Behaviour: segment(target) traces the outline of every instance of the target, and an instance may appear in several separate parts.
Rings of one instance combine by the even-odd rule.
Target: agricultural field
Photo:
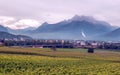
[[[95,50],[95,53],[87,53],[87,50],[85,49],[57,49],[57,51],[54,51],[50,49],[36,48],[29,48],[11,47],[0,47],[0,75],[120,75],[120,55],[119,51],[115,51],[109,50],[111,51],[105,50]]]

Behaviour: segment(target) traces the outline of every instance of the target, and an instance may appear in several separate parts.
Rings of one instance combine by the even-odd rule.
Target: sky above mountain
[[[77,14],[78,15],[83,15],[92,16],[99,20],[103,20],[109,22],[111,25],[120,26],[120,14],[119,16],[120,10],[120,0],[0,0],[0,24],[10,27],[14,29],[19,29],[26,28],[30,26],[33,27],[37,27],[43,23],[43,22],[54,23],[61,21],[65,19],[68,19],[72,17]]]

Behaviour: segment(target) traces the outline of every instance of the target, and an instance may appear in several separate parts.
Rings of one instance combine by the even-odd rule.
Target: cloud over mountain
[[[0,16],[0,24],[6,26],[4,27],[9,27],[13,29],[23,29],[29,27],[37,27],[39,25],[39,21],[38,21],[34,19],[20,19],[12,17],[2,16]]]
[[[38,21],[39,24],[41,24],[46,21],[49,23],[56,23],[65,19],[67,19],[71,17],[76,14],[81,15],[85,14],[85,15],[97,17],[95,18],[99,19],[104,20],[108,22],[112,25],[116,26],[120,26],[120,14],[119,16],[120,10],[119,11],[120,4],[120,0],[73,0],[49,0],[30,0],[0,0],[0,16],[5,16],[9,18],[11,17],[15,19],[15,21],[26,19],[29,19],[34,21]],[[12,19],[7,22],[7,25],[6,22],[0,22],[1,24],[9,26],[9,27],[14,28],[19,28],[20,26],[20,25],[16,24],[14,24],[14,20],[13,21]],[[31,26],[39,26],[35,24]],[[24,24],[25,27],[29,26]],[[23,25],[20,27],[23,28]]]

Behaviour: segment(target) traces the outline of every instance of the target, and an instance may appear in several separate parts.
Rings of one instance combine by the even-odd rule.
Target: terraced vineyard
[[[113,51],[95,50],[95,52],[96,53],[92,54],[87,53],[87,50],[83,49],[58,49],[57,51],[53,51],[50,49],[31,48],[21,48],[17,47],[13,48],[5,47],[0,47],[0,75],[120,75],[120,53],[118,52]]]

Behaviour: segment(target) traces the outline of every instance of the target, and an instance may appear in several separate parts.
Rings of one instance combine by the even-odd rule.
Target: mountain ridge
[[[97,37],[96,36],[105,34],[110,32],[115,29],[115,28],[106,22],[102,21],[98,21],[93,18],[92,19],[92,23],[90,19],[92,18],[88,18],[87,20],[87,16],[82,16],[83,17],[77,16],[76,16],[71,19],[59,22],[59,23],[52,24],[44,23],[39,27],[35,30],[31,31],[31,33],[35,33],[32,35],[36,36],[32,38],[34,38],[38,37],[44,39],[42,38],[55,39],[78,39],[82,38],[81,31],[81,30],[85,30],[84,31],[88,37],[87,39],[91,39],[92,41],[92,36],[93,37]],[[82,18],[84,17],[84,19],[80,20],[78,20]],[[73,20],[74,18],[78,18],[74,20]],[[94,20],[95,22],[95,23],[93,22]],[[30,35],[29,32],[28,35]],[[93,38],[93,39],[97,39],[95,38]]]

